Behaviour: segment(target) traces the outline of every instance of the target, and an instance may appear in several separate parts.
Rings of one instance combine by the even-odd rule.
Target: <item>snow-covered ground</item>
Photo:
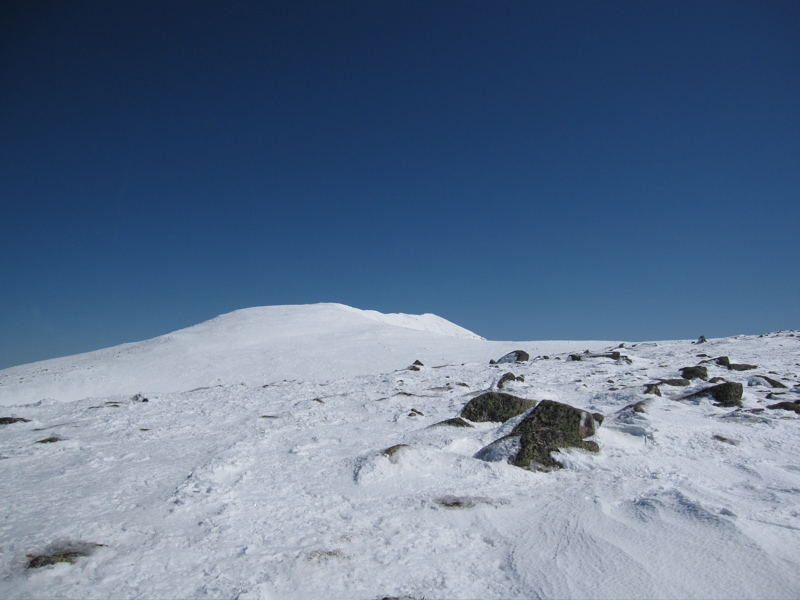
[[[488,342],[479,336],[435,315],[382,314],[375,311],[365,311],[338,304],[317,304],[297,306],[273,306],[238,310],[197,325],[143,342],[131,343],[84,354],[34,363],[0,371],[0,406],[30,403],[46,398],[62,401],[119,394],[184,391],[199,387],[241,383],[255,385],[284,380],[323,381],[368,374],[378,374],[404,367],[411,357],[433,365],[454,362],[486,362],[508,348],[508,342]],[[575,346],[574,342],[532,342],[525,346],[534,353],[566,351]],[[609,342],[588,342],[589,348],[600,348]]]
[[[9,598],[600,598],[796,598],[800,592],[800,414],[766,406],[800,399],[800,335],[797,331],[718,339],[626,344],[621,357],[568,360],[569,354],[615,348],[620,342],[488,342],[433,315],[387,315],[335,305],[247,309],[154,340],[0,371],[1,416],[31,419],[0,427],[0,597]],[[459,414],[464,404],[510,371],[525,378],[503,390],[533,400],[552,399],[606,415],[595,438],[600,454],[571,450],[558,453],[563,469],[545,474],[473,458],[476,451],[510,431],[521,416],[507,423],[476,423],[474,428],[430,427]],[[744,384],[743,409],[716,407],[711,399],[680,399],[711,384],[694,379],[688,387],[659,386],[662,396],[644,395],[645,384],[680,377],[680,369],[723,355],[758,368],[739,372],[708,361],[708,375]],[[27,555],[79,544],[103,544],[75,562],[27,570]],[[489,361],[518,348],[532,354],[529,363],[490,365]],[[646,413],[622,409],[646,399]],[[416,371],[405,369],[417,358],[425,364]],[[776,389],[761,374],[788,386]],[[149,402],[131,399],[140,390]],[[38,445],[49,436],[63,441]],[[390,457],[383,450],[402,444]]]

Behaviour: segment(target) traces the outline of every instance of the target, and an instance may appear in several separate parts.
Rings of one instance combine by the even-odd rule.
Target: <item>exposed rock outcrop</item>
[[[41,440],[39,440],[35,443],[42,443],[40,444],[50,443],[54,443],[58,442],[63,441],[63,438],[56,436],[52,436]]]
[[[767,408],[775,410],[778,409],[792,411],[800,415],[800,401],[792,402],[788,401],[784,401],[778,403],[766,406]]]
[[[520,362],[525,362],[530,360],[530,357],[528,353],[522,350],[515,350],[505,355],[496,361],[495,360],[495,364],[500,364]]]
[[[25,418],[17,417],[0,417],[0,425],[6,425],[13,424],[19,422],[30,422],[30,420]]]
[[[615,360],[622,360],[630,364],[632,363],[631,359],[617,351],[615,351],[604,353],[589,353],[588,351],[582,354],[570,354],[569,359],[573,361],[580,361],[585,359],[602,358],[609,358]]]
[[[598,425],[596,417],[586,411],[558,402],[545,400],[538,403],[536,407],[506,436],[481,449],[475,456],[481,460],[494,461],[505,460],[518,467],[533,470],[548,471],[560,468],[561,464],[552,457],[552,453],[565,448],[577,448],[595,452],[599,451],[598,444],[583,439],[594,434]]]
[[[539,402],[535,409],[512,430],[511,435],[516,435],[543,428],[555,428],[567,432],[574,432],[582,438],[590,437],[596,433],[597,427],[595,416],[588,412],[563,403],[550,400],[544,400]]]
[[[513,373],[509,372],[503,375],[500,379],[497,384],[497,388],[501,389],[508,383],[519,381],[520,382],[524,382],[525,380],[524,376],[515,376]]]
[[[680,369],[681,374],[683,378],[688,380],[697,379],[708,380],[708,371],[706,367],[700,366],[694,366],[692,367],[685,367]]]
[[[536,406],[536,401],[520,398],[503,392],[487,392],[470,400],[463,409],[460,416],[465,419],[475,422],[504,422],[511,418],[515,417]]]
[[[753,370],[758,368],[758,365],[744,364],[736,364],[732,363],[727,365],[728,370],[740,371]]]
[[[618,411],[618,413],[635,412],[635,413],[646,414],[647,412],[646,407],[652,402],[647,400],[643,400],[638,402],[631,404]]]
[[[743,384],[734,382],[725,382],[699,391],[684,397],[684,399],[696,398],[706,396],[710,396],[717,400],[717,406],[730,407],[742,407]]]
[[[751,377],[748,381],[748,385],[751,386],[763,385],[765,383],[773,388],[784,389],[788,389],[788,386],[779,381],[764,375],[758,375]]]
[[[692,383],[687,379],[680,378],[678,379],[658,379],[661,384],[677,387],[687,387]]]
[[[445,426],[465,428],[472,428],[473,426],[465,420],[459,417],[455,417],[447,420],[436,423],[430,426],[431,427]]]

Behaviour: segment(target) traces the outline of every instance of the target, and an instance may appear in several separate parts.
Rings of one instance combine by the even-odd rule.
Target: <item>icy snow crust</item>
[[[749,411],[782,400],[797,400],[800,339],[796,332],[709,340],[706,344],[678,341],[635,344],[619,350],[633,362],[603,358],[568,361],[568,355],[588,349],[583,342],[528,363],[490,366],[487,360],[519,348],[537,356],[537,342],[504,344],[452,337],[447,352],[463,348],[460,359],[405,370],[425,350],[398,329],[376,335],[365,329],[361,356],[371,356],[384,344],[403,356],[390,370],[316,381],[298,377],[247,382],[149,394],[149,402],[134,401],[126,393],[71,401],[47,400],[5,408],[3,414],[31,420],[0,427],[3,520],[0,529],[0,598],[384,598],[796,598],[800,589],[799,414],[780,410]],[[469,399],[490,388],[508,371],[526,378],[503,390],[533,400],[554,399],[607,416],[595,438],[601,454],[566,451],[555,455],[566,468],[549,474],[472,458],[479,449],[509,432],[517,421],[475,424],[475,428],[429,427],[457,415]],[[643,395],[644,383],[677,378],[681,367],[699,364],[701,353],[759,366],[757,370],[737,372],[709,363],[709,374],[745,384],[744,409],[720,408],[707,399],[678,399],[709,384],[695,380],[690,387],[661,386],[662,397]],[[39,553],[60,542],[104,544],[76,562],[26,570],[27,553]],[[172,335],[162,344],[185,349],[211,331],[220,340],[241,321],[236,313]],[[751,384],[758,373],[784,382],[786,390]],[[647,414],[619,410],[647,398]],[[485,360],[469,362],[479,352],[472,344],[486,344]],[[34,442],[52,435],[65,440],[47,445]],[[296,356],[301,374],[312,369]],[[389,456],[382,450],[403,444]],[[93,357],[96,373],[104,362]]]

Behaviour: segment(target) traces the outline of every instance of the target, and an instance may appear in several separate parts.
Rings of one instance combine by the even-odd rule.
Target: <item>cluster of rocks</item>
[[[678,400],[690,400],[705,397],[710,397],[716,401],[715,406],[743,408],[742,402],[744,387],[742,383],[726,381],[723,377],[709,377],[707,364],[712,364],[733,371],[744,371],[757,369],[758,365],[732,363],[727,355],[715,358],[702,354],[698,357],[707,358],[701,364],[680,368],[681,378],[673,379],[660,379],[655,382],[645,384],[644,394],[649,395],[662,396],[661,385],[685,387],[690,386],[693,380],[707,381],[716,385],[706,387],[687,395],[676,398]],[[789,386],[768,376],[759,374],[750,378],[747,385],[766,385],[772,388],[785,389]],[[797,403],[782,402],[766,408],[780,408],[796,411]]]
[[[496,440],[476,453],[475,458],[488,461],[505,461],[522,468],[539,471],[548,471],[560,468],[560,463],[552,457],[552,453],[567,448],[577,448],[594,452],[599,452],[598,444],[585,439],[594,435],[604,418],[599,412],[593,414],[566,404],[550,400],[535,401],[500,392],[487,392],[470,400],[462,410],[460,416],[437,424],[465,427],[472,427],[471,423],[488,422],[503,423],[527,413],[509,434]]]
[[[510,372],[506,372],[500,379],[497,384],[497,389],[502,389],[507,383],[516,382],[525,382],[525,376],[516,376]]]
[[[525,382],[525,378],[506,371],[497,382],[495,391],[486,392],[470,400],[464,407],[459,416],[437,423],[430,427],[450,427],[473,428],[475,423],[505,423],[513,419],[520,419],[507,434],[487,445],[475,454],[476,458],[488,461],[505,461],[521,468],[538,471],[548,471],[560,468],[561,464],[552,455],[565,448],[576,448],[592,452],[600,451],[597,443],[590,440],[604,420],[601,413],[593,413],[553,400],[533,401],[500,391],[511,382]],[[679,368],[680,377],[658,379],[644,385],[644,394],[648,397],[625,407],[620,412],[645,413],[654,396],[662,396],[662,387],[686,388],[699,381],[710,384],[683,395],[670,397],[674,400],[695,400],[708,397],[719,407],[743,408],[744,384],[709,375],[709,366],[718,367],[737,372],[759,369],[757,365],[734,363],[727,356],[713,357],[701,353],[698,357],[704,359],[698,365]],[[618,350],[569,354],[566,360],[575,362],[593,359],[606,359],[632,364],[631,359]],[[746,384],[750,386],[767,386],[773,389],[786,389],[786,384],[766,375],[754,374]],[[530,360],[529,354],[521,350],[516,350],[489,362],[495,365],[524,362]],[[800,414],[800,399],[773,403],[766,408],[788,410]],[[782,394],[778,391],[769,394],[767,398]],[[501,431],[507,432],[511,425],[506,425]],[[423,366],[418,361],[411,368]],[[697,343],[706,343],[702,337]]]
[[[697,357],[706,359],[698,365],[679,369],[682,377],[678,379],[659,379],[655,382],[645,384],[644,394],[662,396],[660,385],[687,387],[697,380],[712,384],[686,395],[671,398],[675,400],[694,400],[706,397],[715,401],[715,406],[735,408],[737,412],[741,410],[748,413],[759,413],[768,409],[790,411],[800,415],[800,399],[788,399],[761,407],[744,409],[743,403],[744,383],[728,381],[721,376],[709,377],[709,366],[715,366],[738,372],[759,369],[758,365],[733,363],[725,356],[713,358],[705,354],[701,354]],[[760,373],[751,376],[746,382],[747,387],[765,387],[771,390],[788,390],[786,391],[770,391],[764,395],[761,401],[779,398],[787,393],[791,397],[800,392],[800,385],[796,385],[792,391],[784,382]],[[633,413],[646,413],[649,405],[654,401],[652,397],[627,406],[617,413],[624,419],[630,418],[623,415]],[[736,446],[739,442],[715,434],[714,439]],[[705,343],[702,338],[696,343]],[[770,370],[770,374],[778,374]]]
[[[577,448],[594,452],[599,452],[599,447],[595,442],[584,439],[594,435],[598,426],[602,423],[602,415],[589,413],[566,404],[549,400],[544,400],[539,402],[514,428],[509,434],[493,442],[476,453],[475,457],[487,461],[506,461],[518,467],[538,471],[548,471],[561,468],[561,464],[552,456],[553,452],[568,448]]]

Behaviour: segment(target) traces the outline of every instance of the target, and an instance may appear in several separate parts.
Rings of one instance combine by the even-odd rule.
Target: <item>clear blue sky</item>
[[[384,312],[434,312],[491,339],[676,339],[800,328],[800,2],[788,1],[396,1],[64,1],[6,0],[0,8],[0,368],[153,337],[236,309],[261,305],[336,302]]]

